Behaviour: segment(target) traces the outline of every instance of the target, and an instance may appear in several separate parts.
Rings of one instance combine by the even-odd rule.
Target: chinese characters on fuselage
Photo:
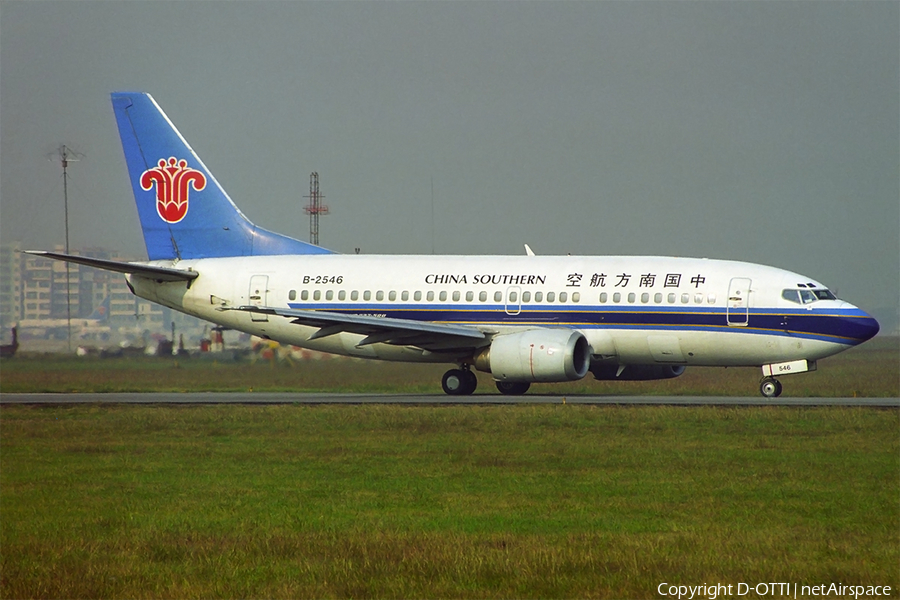
[[[679,273],[668,273],[663,276],[653,273],[643,273],[636,275],[624,272],[611,276],[605,273],[595,273],[586,278],[584,273],[573,272],[566,275],[566,287],[579,288],[584,284],[588,287],[606,287],[625,288],[634,282],[638,288],[653,288],[659,279],[664,288],[681,288],[683,275]],[[544,275],[524,274],[443,274],[433,273],[425,276],[424,281],[427,285],[467,284],[482,285],[546,285],[548,277]],[[700,273],[691,277],[688,285],[693,285],[695,289],[706,282],[706,277]]]
[[[637,288],[650,288],[655,286],[658,274],[646,273],[637,276]],[[682,274],[678,273],[667,273],[663,279],[663,288],[679,288],[681,284]],[[589,287],[606,287],[608,275],[604,273],[594,273],[588,280]],[[612,276],[615,280],[613,287],[627,288],[632,279],[632,274],[623,272]],[[580,273],[569,273],[567,277],[567,287],[580,287],[584,275]],[[690,284],[694,285],[695,289],[700,287],[706,280],[702,274],[697,274],[690,279]]]

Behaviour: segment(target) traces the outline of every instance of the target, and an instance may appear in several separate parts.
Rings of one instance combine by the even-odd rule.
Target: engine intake
[[[496,336],[489,347],[482,350],[475,356],[474,365],[478,370],[492,373],[495,380],[513,382],[557,382],[577,380],[583,378],[590,368],[591,349],[587,339],[579,332],[569,329],[534,329],[516,333]]]

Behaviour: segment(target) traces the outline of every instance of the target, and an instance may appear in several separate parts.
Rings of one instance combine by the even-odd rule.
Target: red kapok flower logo
[[[149,192],[156,183],[157,211],[160,217],[167,223],[178,223],[186,216],[188,209],[189,188],[193,187],[197,192],[203,190],[206,185],[206,177],[202,172],[187,166],[187,160],[171,157],[167,160],[160,159],[157,167],[149,169],[142,174],[140,181],[142,189]]]

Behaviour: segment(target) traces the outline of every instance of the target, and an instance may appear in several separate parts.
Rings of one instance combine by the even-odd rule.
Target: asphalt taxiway
[[[682,396],[585,396],[536,395],[508,396],[493,394],[462,396],[406,394],[277,393],[76,393],[0,394],[0,405],[23,404],[50,405],[75,404],[138,404],[155,405],[226,404],[294,404],[307,405],[330,404],[471,405],[559,404],[600,405],[654,405],[687,406],[716,405],[727,406],[858,406],[888,408],[900,408],[900,398],[816,398],[786,397],[770,399],[760,397]]]

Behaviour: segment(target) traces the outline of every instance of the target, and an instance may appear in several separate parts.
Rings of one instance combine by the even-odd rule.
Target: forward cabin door
[[[267,297],[268,275],[253,275],[250,280],[249,291],[249,302],[251,306],[263,307],[268,306],[267,301]],[[260,322],[264,322],[268,320],[268,316],[264,314],[252,312],[251,317],[252,321]]]
[[[727,322],[728,326],[747,326],[749,317],[749,300],[751,280],[748,278],[732,278],[729,285],[728,297],[726,306]]]

